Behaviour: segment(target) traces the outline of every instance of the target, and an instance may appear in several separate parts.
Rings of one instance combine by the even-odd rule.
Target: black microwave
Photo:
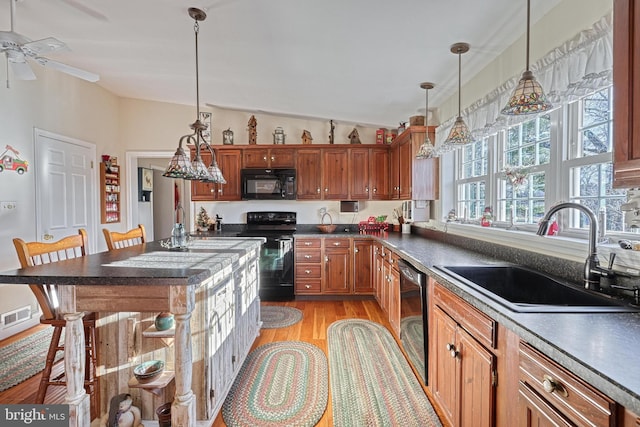
[[[273,168],[269,169],[249,168],[245,168],[241,170],[241,183],[242,199],[249,200],[261,199],[270,200],[296,200],[296,169]]]

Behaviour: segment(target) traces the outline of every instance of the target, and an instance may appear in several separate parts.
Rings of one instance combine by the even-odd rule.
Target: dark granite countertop
[[[488,315],[554,360],[636,414],[640,414],[640,369],[638,362],[640,355],[640,313],[522,313],[514,312],[433,267],[440,265],[472,265],[505,264],[503,259],[413,234],[387,233],[376,235],[360,234],[356,232],[323,234],[326,237],[348,236],[355,237],[370,237],[378,240],[398,253],[415,267],[433,278],[466,301]],[[319,236],[313,232],[296,233],[295,237]]]

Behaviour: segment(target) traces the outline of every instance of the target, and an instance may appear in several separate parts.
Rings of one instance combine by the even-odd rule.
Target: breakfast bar
[[[221,238],[213,240],[193,240],[187,252],[170,250],[156,241],[108,252],[103,252],[50,264],[1,272],[0,279],[2,283],[17,284],[59,284],[59,303],[66,322],[64,365],[67,376],[67,391],[65,401],[69,406],[69,426],[86,427],[91,424],[89,397],[84,390],[85,346],[82,320],[84,312],[172,312],[175,318],[175,394],[171,411],[172,426],[196,426],[196,397],[192,385],[192,343],[191,318],[196,305],[196,292],[204,287],[213,289],[224,280],[236,277],[239,269],[255,268],[262,240],[258,238]],[[259,302],[256,291],[240,296],[246,306],[258,307],[257,320],[254,316],[253,323],[259,322]],[[257,289],[257,274],[248,286]],[[257,333],[259,326],[254,325],[252,334]]]

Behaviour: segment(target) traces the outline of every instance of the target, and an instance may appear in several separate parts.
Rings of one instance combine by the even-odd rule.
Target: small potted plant
[[[204,207],[200,207],[200,209],[196,219],[197,227],[198,231],[208,231],[211,225],[211,220],[209,216]]]

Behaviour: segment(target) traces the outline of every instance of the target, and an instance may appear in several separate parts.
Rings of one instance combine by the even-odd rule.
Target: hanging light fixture
[[[529,55],[530,13],[530,0],[527,0],[527,19],[526,42],[526,68],[517,86],[514,90],[507,104],[500,112],[505,115],[523,115],[539,113],[551,109],[553,106],[547,100],[541,85],[533,75],[529,68]]]
[[[429,82],[424,82],[420,84],[421,89],[425,89],[425,130],[425,141],[420,147],[416,156],[417,159],[425,159],[435,157],[436,153],[435,148],[431,141],[429,137],[428,124],[428,118],[429,112],[428,105],[428,91],[434,88],[434,84]]]
[[[450,47],[451,52],[458,55],[459,68],[458,97],[458,115],[452,128],[447,138],[439,149],[438,152],[444,152],[461,147],[472,142],[472,136],[468,127],[461,116],[461,55],[469,51],[469,44],[460,42],[462,43],[456,43]]]
[[[225,184],[226,182],[217,164],[214,150],[202,135],[207,130],[208,125],[201,122],[200,118],[199,99],[199,78],[198,45],[199,21],[204,21],[206,18],[206,13],[198,8],[188,8],[189,17],[194,19],[195,46],[196,58],[196,106],[197,112],[196,121],[189,126],[193,130],[192,134],[185,135],[180,138],[178,148],[175,153],[163,175],[164,176],[174,178],[180,178]],[[212,158],[211,165],[207,168],[202,159],[200,151],[202,145],[210,150]],[[182,146],[183,142],[195,145],[196,153],[193,162],[186,154]]]

